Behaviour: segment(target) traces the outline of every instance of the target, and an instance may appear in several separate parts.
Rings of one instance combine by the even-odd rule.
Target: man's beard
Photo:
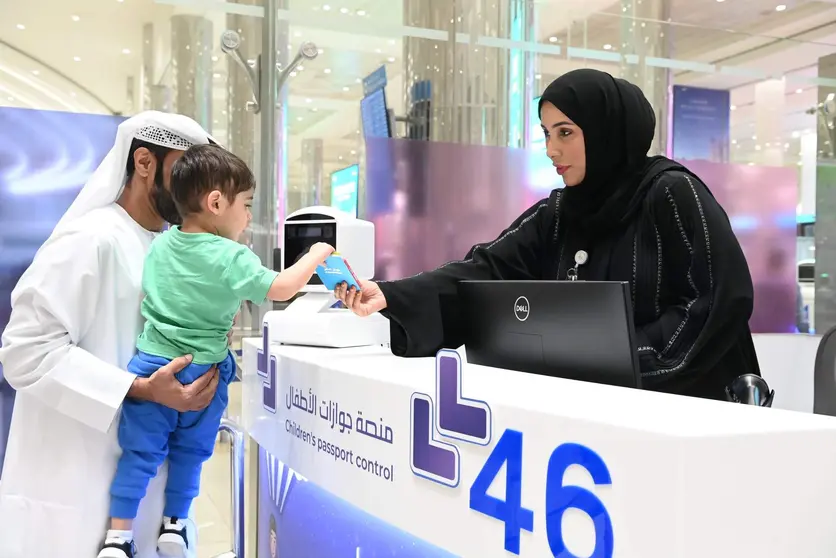
[[[162,167],[161,164],[157,171],[152,192],[152,200],[159,215],[168,223],[172,225],[178,225],[182,224],[182,219],[174,203],[173,198],[170,193],[163,185]]]
[[[171,195],[160,183],[155,181],[152,197],[156,210],[163,220],[172,225],[178,225],[182,224],[182,219],[177,210]]]

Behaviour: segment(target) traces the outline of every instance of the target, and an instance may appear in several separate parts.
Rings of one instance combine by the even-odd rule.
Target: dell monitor
[[[641,380],[634,340],[635,336],[629,283],[619,282],[563,281],[462,281],[457,288],[466,325],[464,342],[468,363],[525,372],[624,387],[641,388]]]

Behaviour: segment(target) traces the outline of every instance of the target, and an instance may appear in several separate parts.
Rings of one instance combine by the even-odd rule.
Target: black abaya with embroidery
[[[493,241],[473,247],[464,259],[416,276],[378,284],[387,300],[386,316],[390,319],[392,352],[405,357],[433,356],[438,349],[460,347],[466,326],[457,296],[457,283],[462,280],[566,280],[577,250],[586,250],[590,260],[578,269],[578,280],[623,281],[630,283],[640,367],[644,389],[723,400],[725,386],[742,373],[760,374],[748,322],[753,308],[753,288],[748,266],[726,214],[701,180],[686,168],[664,157],[646,157],[656,126],[654,112],[638,87],[602,72],[586,69],[567,73],[546,88],[540,104],[550,102],[576,123],[584,133],[587,172],[582,184],[553,191],[549,197],[532,206]]]

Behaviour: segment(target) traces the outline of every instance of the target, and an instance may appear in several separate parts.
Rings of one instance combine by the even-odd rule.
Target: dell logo
[[[524,296],[520,296],[514,303],[514,312],[515,316],[519,321],[523,322],[527,320],[529,316],[529,311],[530,311],[528,299]]]

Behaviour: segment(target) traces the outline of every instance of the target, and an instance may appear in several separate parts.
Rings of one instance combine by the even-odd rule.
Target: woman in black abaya
[[[584,68],[562,75],[547,88],[540,101],[540,119],[547,142],[547,153],[567,186],[530,208],[493,242],[474,246],[465,259],[410,278],[381,283],[363,282],[361,294],[338,286],[335,294],[353,311],[361,316],[380,311],[390,319],[392,353],[401,356],[433,356],[438,349],[461,346],[463,325],[457,299],[457,283],[462,280],[566,280],[577,250],[587,251],[590,260],[578,269],[579,280],[628,281],[631,287],[640,366],[645,389],[723,400],[725,386],[742,373],[760,374],[748,323],[753,307],[753,288],[748,266],[725,213],[701,180],[681,165],[663,157],[646,157],[655,133],[655,115],[639,87],[599,71]]]

